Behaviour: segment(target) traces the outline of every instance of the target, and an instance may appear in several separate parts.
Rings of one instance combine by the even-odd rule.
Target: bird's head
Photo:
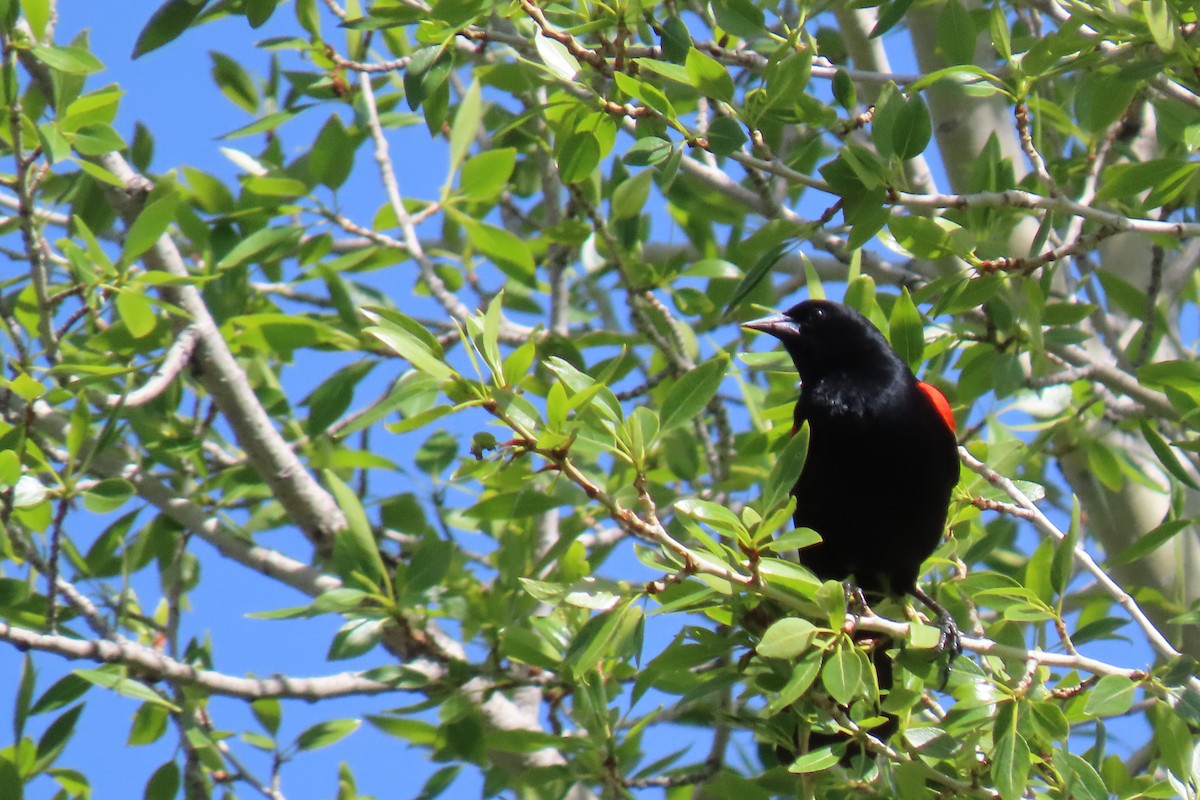
[[[888,373],[903,364],[877,328],[857,310],[843,304],[826,300],[805,300],[782,313],[745,323],[741,327],[770,334],[781,341],[793,360],[804,383],[814,383],[832,375],[862,372]]]

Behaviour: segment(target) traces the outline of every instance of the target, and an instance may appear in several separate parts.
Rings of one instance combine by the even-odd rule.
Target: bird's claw
[[[953,618],[947,610],[918,586],[912,590],[913,594],[936,615],[936,625],[940,633],[937,647],[937,651],[948,655],[944,665],[939,671],[939,678],[938,691],[944,691],[948,681],[952,664],[956,657],[962,653],[961,635]]]
[[[939,671],[938,691],[944,691],[949,678],[953,662],[962,652],[961,635],[954,620],[948,613],[937,618],[937,626],[940,632],[937,647],[938,652],[943,653],[947,655],[946,661]]]
[[[856,616],[863,616],[871,612],[870,608],[863,591],[857,584],[848,581],[843,583],[847,608],[848,612]]]

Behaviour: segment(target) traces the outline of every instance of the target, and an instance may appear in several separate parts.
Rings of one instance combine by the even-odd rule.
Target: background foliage
[[[965,2],[537,4],[528,0],[382,0],[369,8],[336,0],[168,0],[143,23],[133,56],[178,46],[199,25],[284,28],[253,52],[211,53],[211,79],[249,121],[220,144],[238,179],[155,158],[155,130],[113,127],[123,95],[83,36],[58,42],[59,8],[50,0],[0,0],[4,245],[0,458],[0,636],[14,700],[12,740],[0,753],[0,795],[90,796],[89,773],[71,766],[77,723],[100,693],[117,693],[134,710],[128,745],[172,744],[166,763],[128,770],[126,791],[151,798],[309,795],[292,770],[344,737],[410,749],[434,764],[424,788],[387,786],[388,796],[619,797],[1197,797],[1193,726],[1200,723],[1196,675],[1197,528],[1196,203],[1200,108],[1195,12],[1187,3]],[[796,377],[780,352],[752,353],[736,322],[827,288],[874,319],[918,372],[947,391],[960,422],[964,466],[946,539],[925,576],[969,636],[943,692],[931,630],[895,601],[856,621],[895,638],[899,671],[881,707],[902,717],[901,734],[884,744],[865,735],[880,699],[868,658],[851,640],[841,586],[820,584],[787,557],[812,534],[790,530],[787,490],[802,463],[805,437],[788,437]],[[326,639],[328,664],[315,676],[281,650],[268,677],[241,674],[216,622],[191,600],[223,563],[237,567],[230,594],[258,617]],[[781,759],[778,749],[809,729],[852,731],[869,756],[839,764],[842,746]],[[409,176],[435,162],[445,177],[429,196],[404,195]],[[280,732],[297,699],[311,702],[319,720],[294,737]],[[358,797],[353,757],[327,778],[340,799]],[[266,612],[255,598],[280,585],[296,600]],[[38,676],[69,659],[92,661],[50,683]],[[229,724],[218,701],[249,706]]]

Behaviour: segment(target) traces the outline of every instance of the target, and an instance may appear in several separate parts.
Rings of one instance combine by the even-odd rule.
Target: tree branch
[[[83,640],[60,635],[41,634],[0,621],[0,638],[21,650],[34,650],[51,653],[70,660],[89,660],[97,662],[122,664],[136,671],[141,678],[197,687],[214,694],[251,700],[266,698],[321,700],[339,697],[371,695],[403,691],[392,684],[367,677],[362,673],[343,673],[329,676],[307,677],[274,676],[266,678],[244,678],[196,668],[177,661],[151,648],[128,641],[118,642],[105,639]],[[431,680],[441,677],[441,668],[429,662],[412,662],[403,668]]]
[[[231,352],[197,287],[185,285],[159,287],[165,299],[181,307],[191,320],[178,323],[195,329],[198,340],[195,356],[201,364],[198,377],[237,436],[239,443],[254,467],[293,521],[323,554],[330,551],[334,534],[346,527],[345,518],[330,494],[319,485],[278,431],[260,402],[247,376]],[[101,164],[125,183],[126,191],[109,191],[109,197],[128,225],[134,221],[142,210],[149,187],[147,180],[135,173],[119,153],[109,153],[99,158]],[[181,277],[188,276],[187,267],[173,241],[165,233],[142,257],[148,267]]]

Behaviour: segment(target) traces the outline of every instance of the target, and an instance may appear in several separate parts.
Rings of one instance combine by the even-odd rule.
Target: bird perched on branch
[[[801,392],[795,407],[793,435],[807,421],[810,438],[806,461],[793,491],[797,501],[794,524],[818,531],[823,541],[800,550],[799,561],[822,580],[852,580],[870,599],[911,594],[932,610],[941,633],[939,648],[953,659],[961,650],[958,630],[951,615],[916,584],[921,565],[936,549],[943,536],[951,494],[959,475],[955,420],[946,398],[935,388],[918,380],[876,327],[859,312],[841,303],[808,299],[781,313],[743,324],[745,328],[770,334],[782,342],[800,374]],[[892,687],[891,662],[878,644],[872,656],[881,690]],[[897,720],[889,715],[888,722],[873,731],[884,738],[894,732]]]

